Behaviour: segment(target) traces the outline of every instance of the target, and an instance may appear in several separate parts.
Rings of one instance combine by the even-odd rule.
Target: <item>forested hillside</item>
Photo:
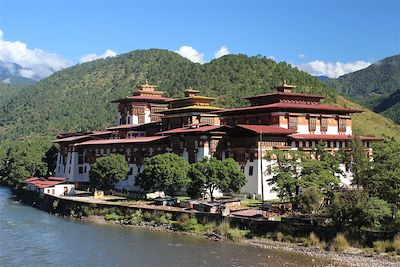
[[[253,57],[248,57],[244,55],[228,55],[202,65],[194,63],[173,52],[163,50],[153,49],[151,50],[139,50],[112,58],[102,59],[75,66],[56,73],[49,77],[33,85],[21,87],[16,87],[12,90],[0,89],[0,139],[16,138],[33,134],[37,134],[54,137],[58,132],[102,128],[112,125],[115,119],[115,105],[109,101],[128,95],[140,84],[146,81],[157,85],[159,90],[167,91],[165,95],[175,97],[182,96],[184,89],[190,86],[200,90],[201,94],[217,97],[216,104],[225,107],[233,107],[247,105],[243,97],[272,91],[272,87],[280,84],[283,78],[289,82],[298,86],[297,91],[327,95],[326,102],[337,103],[337,92],[316,78],[285,63],[279,63],[261,56]],[[381,125],[392,123],[388,120],[382,123],[382,117],[378,115],[372,120],[368,120],[368,125],[363,124],[358,127],[363,134],[384,134],[390,136],[400,136],[400,127],[386,127],[381,129]],[[352,105],[349,101],[346,105]],[[355,121],[356,127],[359,122]]]
[[[330,79],[326,81],[328,85],[336,89],[345,96],[356,102],[388,117],[400,124],[400,55],[389,57],[375,63],[367,68],[348,74],[342,76],[336,79]]]

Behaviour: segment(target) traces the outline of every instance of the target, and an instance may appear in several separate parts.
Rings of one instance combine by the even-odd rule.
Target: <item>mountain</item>
[[[400,125],[400,55],[396,55],[379,61],[364,69],[344,75],[336,79],[330,79],[324,82],[328,85],[336,89],[345,96],[358,103],[394,120]]]
[[[236,107],[249,104],[242,97],[263,93],[272,92],[272,87],[281,84],[283,77],[289,82],[298,86],[297,91],[325,95],[327,103],[338,104],[341,99],[336,90],[330,88],[316,78],[284,62],[279,63],[262,56],[250,57],[243,55],[227,55],[205,64],[194,63],[173,52],[156,49],[138,50],[111,58],[101,59],[71,67],[55,73],[49,77],[29,86],[19,87],[16,94],[9,96],[7,100],[0,103],[0,139],[15,138],[30,135],[35,133],[54,137],[58,132],[91,129],[99,129],[110,126],[115,122],[115,105],[109,101],[131,94],[137,85],[144,83],[146,79],[151,83],[158,85],[158,89],[166,92],[166,96],[177,97],[183,96],[183,91],[190,86],[199,90],[202,95],[212,96],[216,98],[215,104],[225,107]],[[400,136],[400,126],[391,125],[389,120],[385,121],[382,116],[374,114],[373,117],[364,115],[365,119],[359,129],[360,134],[373,134],[393,136]],[[365,124],[366,120],[373,129],[373,133]],[[343,105],[354,105],[354,103],[347,102]],[[0,100],[3,93],[0,89]],[[355,121],[356,127],[359,122]]]
[[[11,62],[6,62],[0,61],[0,83],[19,84],[31,84],[36,82],[35,80],[24,77],[21,75],[21,71],[28,70],[30,70],[25,68],[24,68],[18,64]]]
[[[324,81],[330,80],[329,79],[329,77],[327,76],[316,76],[319,80]]]

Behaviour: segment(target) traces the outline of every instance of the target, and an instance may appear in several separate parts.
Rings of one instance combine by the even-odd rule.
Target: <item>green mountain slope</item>
[[[272,87],[280,84],[283,78],[298,86],[298,91],[327,95],[326,102],[334,103],[338,102],[336,90],[330,88],[316,78],[285,63],[278,63],[264,57],[248,57],[244,55],[228,55],[202,65],[193,63],[177,54],[169,51],[154,49],[149,50],[139,50],[112,58],[102,59],[72,67],[56,73],[48,78],[33,85],[25,86],[12,96],[0,103],[0,139],[17,138],[35,133],[54,137],[58,132],[91,129],[99,129],[112,125],[115,119],[115,105],[109,101],[128,95],[140,84],[146,80],[157,85],[160,90],[166,91],[166,95],[174,97],[182,96],[185,88],[192,86],[197,89],[204,95],[216,96],[216,104],[226,107],[235,107],[248,104],[243,97],[272,91]],[[374,123],[383,119],[378,114],[371,123],[373,128],[377,128]],[[387,135],[400,135],[400,129],[394,128]],[[376,133],[366,130],[362,133]]]
[[[336,79],[330,79],[326,81],[328,85],[336,89],[341,93],[352,100],[361,104],[396,121],[398,123],[400,123],[400,55],[397,55],[383,59],[377,62],[365,69],[344,75]]]

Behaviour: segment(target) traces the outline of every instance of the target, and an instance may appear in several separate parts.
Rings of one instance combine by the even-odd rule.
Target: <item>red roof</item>
[[[28,184],[30,184],[39,188],[45,188],[55,186],[55,185],[64,183],[64,181],[54,181],[42,179],[34,177],[36,179],[30,178],[29,178],[24,181]],[[65,181],[65,178],[64,179]]]
[[[64,181],[68,178],[64,177],[48,177],[48,180],[57,181]]]
[[[131,129],[133,130],[137,128],[141,128],[140,131],[144,131],[147,127],[159,125],[161,123],[159,122],[149,122],[151,123],[133,124],[125,124],[109,127],[108,126],[107,130],[116,130]]]
[[[318,104],[312,104],[290,103],[285,103],[279,102],[281,103],[275,103],[266,105],[254,106],[245,107],[239,108],[226,109],[218,111],[212,112],[218,114],[225,114],[235,112],[243,111],[262,110],[271,110],[289,109],[298,110],[298,109],[314,111],[327,111],[335,113],[351,113],[362,112],[362,110],[333,106]]]
[[[226,126],[216,125],[204,125],[206,126],[196,127],[188,127],[178,128],[166,131],[164,131],[157,133],[158,135],[161,134],[177,134],[196,133],[201,133],[213,131],[218,130],[224,128],[226,128]]]
[[[26,183],[31,182],[36,180],[40,180],[39,179],[38,177],[31,177],[25,180]]]
[[[291,134],[297,132],[294,130],[288,129],[276,126],[262,125],[250,125],[240,124],[236,126],[236,127],[245,129],[256,133],[271,134],[287,134],[285,135]]]
[[[273,96],[277,95],[282,96],[296,96],[305,97],[322,99],[326,97],[325,96],[312,94],[299,93],[289,92],[279,92],[277,93],[272,93],[257,95],[253,96],[245,97],[245,99],[249,99],[263,97]]]
[[[127,139],[109,139],[95,140],[91,140],[80,143],[79,146],[96,145],[103,145],[122,144],[126,144],[143,143],[147,143],[160,140],[166,138],[165,136],[149,136],[147,137],[139,137]]]
[[[53,141],[54,143],[71,142],[77,141],[85,138],[91,137],[90,133],[85,135],[74,136],[58,139],[57,139]]]
[[[290,137],[297,140],[350,140],[354,138],[354,136],[348,135],[337,135],[319,134],[291,134]],[[382,141],[385,139],[381,138],[363,136],[359,136],[358,138],[363,141]]]

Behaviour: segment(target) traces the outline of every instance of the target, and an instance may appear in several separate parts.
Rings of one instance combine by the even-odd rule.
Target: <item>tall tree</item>
[[[126,178],[128,173],[128,164],[124,156],[119,154],[113,154],[103,157],[99,158],[95,163],[91,165],[89,176],[90,181],[93,187],[97,189],[108,190],[112,189],[114,183],[115,183]]]
[[[135,184],[147,191],[154,190],[165,191],[167,194],[174,195],[188,185],[190,181],[187,174],[188,173],[189,165],[187,161],[181,157],[176,154],[172,153],[167,153],[154,156],[145,160],[143,172],[142,172],[137,175]]]
[[[201,160],[191,165],[188,175],[191,179],[191,183],[188,189],[188,193],[193,197],[198,197],[203,194],[210,195],[211,200],[213,201],[216,190],[221,190],[226,193],[237,193],[245,185],[246,181],[245,175],[243,173],[239,168],[237,164],[233,159],[219,160],[215,158],[208,158],[206,157]]]

